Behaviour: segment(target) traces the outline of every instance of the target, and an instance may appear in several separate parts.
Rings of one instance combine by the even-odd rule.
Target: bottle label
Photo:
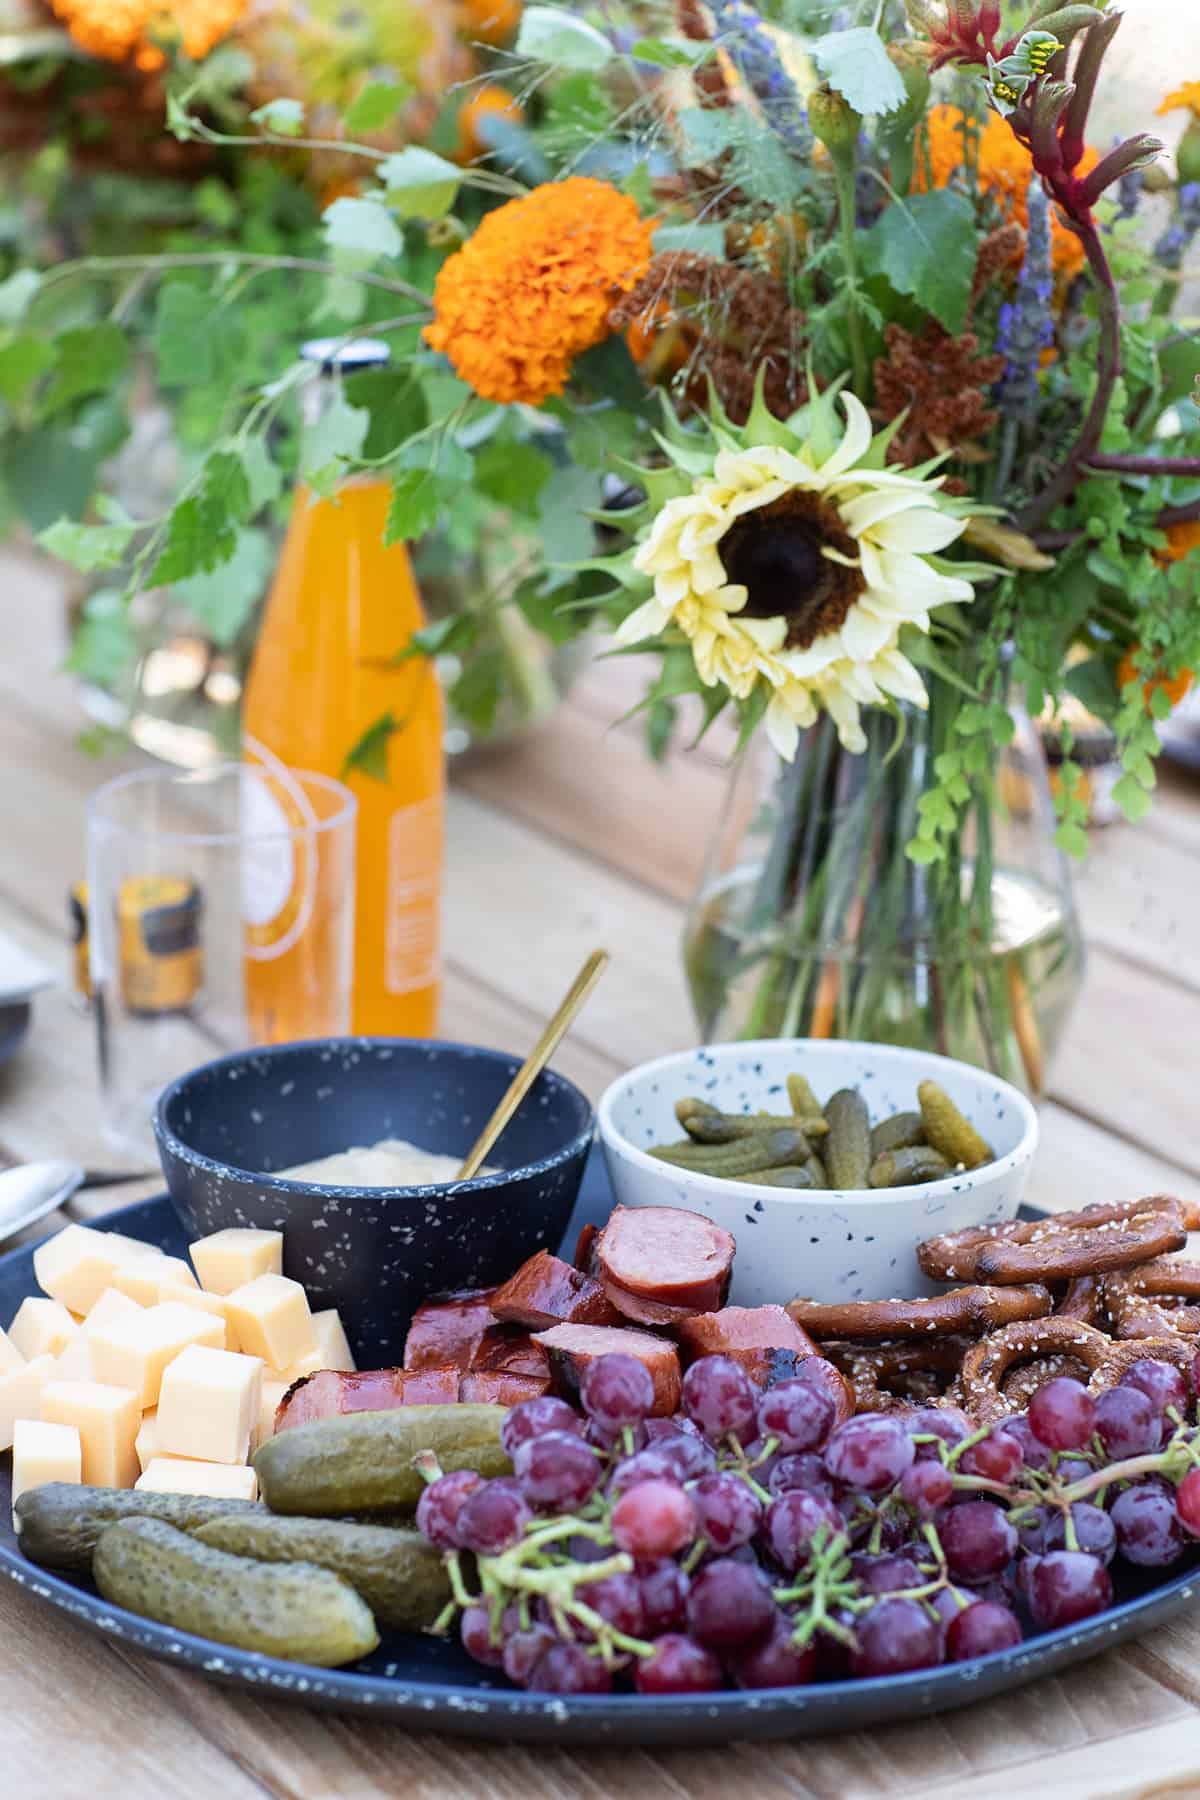
[[[442,846],[442,805],[439,797],[398,809],[391,816],[388,828],[388,871],[385,986],[391,994],[404,994],[432,985],[438,977],[440,875]]]

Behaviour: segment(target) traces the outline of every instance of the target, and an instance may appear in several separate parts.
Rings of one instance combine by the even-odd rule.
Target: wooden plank
[[[1045,1793],[1057,1800],[1151,1800],[1151,1796],[1191,1796],[1200,1791],[1200,1723],[1193,1716],[1094,1741],[1063,1754],[1025,1759],[975,1777],[930,1785],[923,1791],[952,1800],[1011,1800],[1014,1793]],[[864,1790],[846,1790],[846,1800],[855,1800]]]

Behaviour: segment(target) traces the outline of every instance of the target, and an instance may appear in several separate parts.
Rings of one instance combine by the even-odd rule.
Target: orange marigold
[[[1188,110],[1194,119],[1200,120],[1200,81],[1193,80],[1186,82],[1166,96],[1157,110],[1158,116],[1164,116],[1175,110]]]
[[[1200,547],[1200,519],[1172,524],[1165,529],[1166,546],[1155,552],[1156,558],[1162,564],[1176,563],[1183,560]]]
[[[104,60],[123,61],[132,56],[141,68],[158,68],[164,60],[159,42],[178,42],[188,57],[199,61],[241,21],[249,0],[52,0],[53,8],[83,49]]]
[[[1179,705],[1190,691],[1194,680],[1193,672],[1186,668],[1182,669],[1173,677],[1164,677],[1145,680],[1135,662],[1135,651],[1131,648],[1123,656],[1118,669],[1118,685],[1122,688],[1142,680],[1144,697],[1148,705],[1153,692],[1160,691],[1165,693],[1172,707]]]
[[[496,46],[505,45],[514,37],[520,22],[522,10],[521,0],[460,0],[459,10],[461,31],[464,37]]]
[[[1027,227],[1027,190],[1033,171],[1032,155],[1017,139],[1004,119],[991,112],[980,128],[978,144],[978,174],[981,187],[993,195],[1007,218]],[[915,185],[923,187],[931,174],[933,187],[944,187],[964,162],[963,113],[958,107],[939,105],[930,110],[918,141],[915,163]],[[1085,259],[1080,241],[1051,209],[1052,260],[1055,274],[1068,280],[1080,271]],[[1098,153],[1087,149],[1076,173],[1083,175],[1099,161]]]
[[[476,88],[464,102],[458,113],[458,143],[454,159],[461,163],[468,163],[485,154],[489,147],[485,127],[481,131],[481,122],[491,115],[506,116],[513,124],[519,124],[524,117],[523,110],[512,92],[501,85],[488,83]]]
[[[652,225],[640,218],[635,201],[601,180],[579,176],[543,185],[489,213],[463,247],[443,264],[434,287],[434,322],[425,329],[424,338],[436,350],[445,352],[461,379],[487,400],[536,404],[563,390],[574,358],[609,334],[608,314],[615,298],[635,285],[650,261]]]

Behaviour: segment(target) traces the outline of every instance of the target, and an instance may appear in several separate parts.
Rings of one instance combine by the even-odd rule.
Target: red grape
[[[989,1501],[972,1501],[950,1509],[940,1523],[939,1534],[950,1572],[956,1577],[968,1581],[978,1581],[1001,1571],[1016,1551],[1018,1534],[1004,1512]]]
[[[921,1407],[906,1415],[903,1421],[911,1436],[931,1437],[951,1448],[976,1429],[964,1413],[956,1407]],[[940,1459],[938,1442],[917,1444],[916,1453],[918,1459]]]
[[[554,1632],[545,1624],[533,1624],[527,1629],[518,1629],[505,1642],[502,1655],[502,1663],[506,1677],[517,1685],[525,1685],[537,1663],[548,1648],[558,1640]]]
[[[836,1491],[836,1485],[826,1469],[822,1458],[813,1451],[780,1457],[771,1469],[766,1485],[773,1495],[795,1490],[804,1490],[832,1500]]]
[[[641,1559],[648,1560],[675,1554],[693,1541],[697,1534],[696,1515],[690,1499],[681,1485],[665,1478],[642,1482],[626,1491],[614,1506],[611,1517],[613,1536],[618,1547]]]
[[[683,1634],[669,1633],[658,1638],[651,1656],[637,1659],[634,1670],[635,1685],[640,1694],[669,1694],[713,1691],[724,1686],[721,1665],[711,1651]]]
[[[941,1627],[916,1600],[899,1597],[884,1597],[855,1621],[857,1645],[850,1655],[850,1674],[866,1677],[891,1675],[936,1665],[942,1659]]]
[[[1127,1561],[1141,1567],[1164,1567],[1177,1560],[1187,1541],[1176,1510],[1176,1497],[1165,1487],[1157,1483],[1140,1483],[1127,1488],[1112,1501],[1110,1516],[1116,1530],[1119,1549]]]
[[[664,1470],[680,1481],[687,1481],[711,1473],[716,1468],[716,1455],[711,1445],[701,1435],[681,1434],[674,1437],[652,1441],[644,1454],[657,1456],[663,1465]]]
[[[1117,1386],[1102,1394],[1096,1402],[1096,1430],[1109,1461],[1116,1461],[1152,1452],[1158,1449],[1161,1443],[1163,1423],[1160,1409],[1144,1388],[1136,1384]],[[1146,1367],[1168,1367],[1166,1365],[1146,1363]]]
[[[711,1441],[718,1441],[730,1433],[747,1442],[752,1438],[756,1424],[756,1390],[745,1372],[730,1357],[715,1355],[702,1358],[691,1365],[683,1379],[682,1395],[685,1411]]]
[[[1005,1419],[1003,1426],[1005,1434],[1014,1438],[1021,1445],[1025,1467],[1030,1469],[1041,1470],[1048,1468],[1051,1453],[1032,1432],[1026,1414],[1020,1413]]]
[[[753,1538],[761,1522],[763,1510],[761,1503],[744,1480],[730,1473],[718,1473],[705,1476],[688,1490],[696,1515],[699,1535],[706,1539],[710,1548],[721,1553],[747,1543]]]
[[[1036,1507],[1023,1512],[1022,1516],[1016,1522],[1020,1550],[1028,1554],[1038,1554],[1045,1551],[1047,1534],[1050,1521],[1050,1508]]]
[[[963,1661],[1012,1647],[1022,1642],[1023,1634],[1018,1618],[1007,1606],[991,1601],[982,1601],[960,1612],[950,1621],[946,1635],[946,1650],[950,1661]]]
[[[827,1469],[839,1481],[852,1488],[860,1488],[869,1493],[878,1493],[898,1482],[915,1457],[915,1449],[910,1435],[899,1421],[882,1414],[867,1413],[858,1416],[837,1427],[828,1440],[823,1453]]]
[[[760,1570],[743,1562],[730,1559],[718,1559],[705,1565],[692,1580],[687,1602],[687,1622],[690,1635],[705,1646],[719,1650],[736,1648],[764,1639],[772,1629],[777,1611],[771,1591]]]
[[[527,1685],[533,1691],[573,1694],[603,1694],[611,1691],[613,1677],[598,1656],[589,1653],[579,1644],[556,1642],[549,1647],[535,1665],[528,1678]]]
[[[416,1525],[428,1541],[440,1549],[446,1550],[458,1547],[458,1516],[468,1496],[483,1484],[483,1477],[474,1471],[460,1470],[441,1476],[425,1488],[418,1501],[416,1511]]]
[[[1098,1506],[1087,1502],[1074,1502],[1071,1509],[1078,1550],[1094,1555],[1106,1565],[1111,1562],[1116,1551],[1117,1535],[1112,1517]],[[1044,1549],[1055,1550],[1067,1547],[1064,1515],[1056,1509],[1052,1509],[1047,1520],[1044,1537]]]
[[[784,1452],[800,1452],[819,1448],[828,1437],[836,1418],[834,1403],[827,1393],[810,1380],[791,1379],[780,1382],[763,1393],[757,1403],[758,1428],[763,1438],[775,1438]]]
[[[843,1519],[831,1502],[805,1490],[792,1490],[776,1498],[767,1511],[764,1532],[769,1549],[782,1568],[790,1573],[799,1569],[808,1559],[814,1539],[820,1534],[823,1543],[843,1531]]]
[[[664,1479],[679,1481],[683,1479],[676,1471],[661,1445],[655,1443],[618,1462],[612,1470],[608,1480],[608,1491],[614,1497],[645,1481]]]
[[[1023,1464],[1024,1457],[1022,1444],[1017,1436],[1009,1433],[1002,1427],[997,1427],[977,1443],[964,1451],[960,1460],[962,1472],[1005,1484],[1011,1482]]]
[[[573,1512],[585,1503],[600,1482],[602,1471],[601,1463],[594,1450],[574,1434],[553,1431],[520,1443],[513,1459],[515,1472],[525,1498],[531,1506],[562,1512]]]
[[[595,1581],[580,1584],[576,1589],[576,1599],[596,1612],[611,1626],[630,1637],[641,1637],[645,1628],[644,1611],[641,1586],[635,1574],[610,1574]]]
[[[664,1438],[688,1437],[698,1441],[703,1441],[702,1434],[693,1421],[684,1415],[678,1413],[669,1417],[656,1416],[645,1421],[645,1428],[648,1441],[654,1442]]]
[[[619,1432],[623,1427],[639,1425],[651,1412],[655,1401],[654,1383],[649,1371],[637,1358],[621,1353],[601,1355],[585,1367],[580,1384],[580,1400],[590,1419],[604,1431]]]
[[[730,1654],[728,1658],[731,1673],[741,1688],[775,1688],[806,1684],[815,1679],[819,1655],[813,1642],[798,1648],[792,1641],[793,1623],[780,1612],[776,1617],[770,1635],[760,1643]]]
[[[503,1660],[503,1645],[497,1632],[497,1642],[492,1641],[490,1617],[489,1610],[481,1606],[470,1606],[463,1610],[460,1622],[460,1636],[464,1648],[473,1659],[488,1666],[500,1667]]]
[[[527,1502],[506,1480],[494,1480],[483,1484],[468,1495],[458,1514],[456,1527],[458,1544],[481,1555],[496,1555],[520,1540],[532,1515]]]
[[[689,1577],[678,1563],[669,1557],[650,1562],[639,1563],[636,1572],[640,1583],[645,1635],[651,1638],[677,1630],[685,1622]]]
[[[1059,1376],[1045,1383],[1031,1398],[1028,1408],[1028,1419],[1031,1430],[1041,1443],[1051,1450],[1065,1450],[1086,1447],[1095,1428],[1096,1406],[1083,1384],[1071,1378]]]
[[[872,1555],[860,1552],[852,1558],[852,1570],[868,1592],[877,1595],[923,1586],[926,1580],[913,1557],[901,1554]]]
[[[1189,1390],[1187,1379],[1181,1371],[1169,1363],[1154,1358],[1143,1358],[1132,1363],[1121,1376],[1119,1386],[1137,1388],[1145,1394],[1160,1413],[1164,1413],[1169,1406],[1174,1408],[1185,1418],[1188,1411]]]
[[[519,1402],[509,1410],[500,1429],[500,1439],[503,1450],[512,1459],[520,1443],[552,1432],[568,1432],[581,1436],[584,1430],[584,1421],[572,1406],[563,1400],[547,1395]]]
[[[949,1471],[937,1460],[918,1460],[906,1471],[900,1481],[900,1496],[922,1519],[931,1516],[934,1511],[948,1502],[954,1491],[952,1478]]]
[[[1033,1559],[1025,1586],[1028,1604],[1035,1623],[1045,1629],[1059,1629],[1104,1611],[1112,1602],[1112,1584],[1108,1572],[1096,1558],[1085,1553],[1061,1550]]]
[[[1181,1522],[1191,1535],[1200,1536],[1200,1469],[1193,1468],[1184,1477],[1177,1488],[1175,1498],[1176,1509]]]

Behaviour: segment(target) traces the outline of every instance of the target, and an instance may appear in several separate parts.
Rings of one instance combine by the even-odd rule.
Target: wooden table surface
[[[6,1794],[26,1783],[51,1798],[121,1793],[123,1800],[208,1800],[479,1796],[504,1800],[723,1797],[741,1782],[761,1800],[933,1794],[965,1799],[1040,1789],[1067,1796],[1200,1794],[1200,1608],[1147,1640],[998,1701],[872,1733],[721,1750],[553,1752],[424,1736],[244,1697],[94,1638],[0,1581],[0,1709]],[[447,1035],[523,1052],[588,948],[606,943],[615,961],[557,1060],[593,1097],[623,1067],[694,1041],[678,953],[683,909],[724,785],[718,760],[697,753],[656,770],[646,760],[635,724],[616,726],[626,666],[596,664],[543,736],[463,772],[450,796],[445,918],[447,952],[442,1028]],[[1165,1189],[1200,1198],[1200,1117],[1196,1104],[1200,1003],[1200,947],[1195,898],[1200,880],[1200,786],[1169,776],[1145,825],[1100,832],[1077,888],[1091,954],[1087,982],[1041,1114],[1044,1138],[1030,1198],[1051,1207]],[[82,871],[84,799],[111,770],[77,750],[78,702],[70,680],[52,672],[62,656],[61,606],[53,572],[10,554],[0,564],[0,930],[65,970],[64,893]],[[37,1000],[34,1029],[21,1053],[0,1071],[0,1162],[64,1155],[103,1165],[91,1026],[61,990]],[[74,1216],[89,1217],[155,1188],[79,1197]]]

